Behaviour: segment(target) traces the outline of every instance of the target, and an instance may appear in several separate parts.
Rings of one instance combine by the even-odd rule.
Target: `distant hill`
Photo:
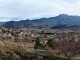
[[[28,19],[28,20],[15,21],[11,21],[7,22],[1,26],[8,28],[50,28],[58,25],[63,24],[75,25],[80,26],[80,16],[72,16],[65,14],[61,14],[55,17],[45,18],[31,20]]]
[[[64,24],[60,24],[62,25],[58,25],[51,28],[54,29],[71,29],[76,28],[80,28],[80,27],[76,25],[72,25]]]
[[[0,22],[0,26],[4,24],[6,22]]]

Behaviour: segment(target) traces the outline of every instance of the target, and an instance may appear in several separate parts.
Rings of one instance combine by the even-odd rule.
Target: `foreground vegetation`
[[[66,60],[68,59],[52,56],[54,55],[51,55],[43,53],[42,54],[40,53],[28,53],[26,50],[26,48],[24,48],[21,46],[15,43],[6,41],[0,41],[0,60],[40,60],[38,59],[47,60]]]

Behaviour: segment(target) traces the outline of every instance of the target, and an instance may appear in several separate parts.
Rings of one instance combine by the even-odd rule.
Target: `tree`
[[[36,44],[35,43],[35,48],[43,48],[43,46],[40,42],[40,37],[37,37],[35,42]]]
[[[53,49],[55,49],[55,43],[53,39],[49,39],[47,43],[47,45]]]

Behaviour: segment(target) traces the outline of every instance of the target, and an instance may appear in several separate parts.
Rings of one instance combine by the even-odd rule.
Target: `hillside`
[[[6,22],[0,22],[0,26],[4,24]]]
[[[53,55],[41,53],[35,53],[37,52],[33,53],[33,52],[30,53],[26,51],[26,48],[22,47],[22,46],[17,44],[13,42],[5,41],[0,41],[0,60],[39,60],[40,59],[39,56],[43,57],[42,58],[42,60],[67,60],[69,59],[58,57]]]
[[[54,29],[71,29],[76,28],[80,28],[79,26],[75,25],[64,24],[60,24],[62,25],[58,25],[51,28]]]
[[[49,28],[62,24],[67,24],[76,25],[80,26],[80,16],[72,16],[64,14],[60,14],[59,16],[47,18],[43,18],[39,19],[29,20],[30,19],[26,20],[16,21],[11,21],[7,22],[1,26],[8,28]]]

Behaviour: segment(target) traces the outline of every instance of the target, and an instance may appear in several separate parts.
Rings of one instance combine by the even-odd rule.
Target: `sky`
[[[23,20],[30,19],[32,20],[33,19],[45,18],[46,16],[46,18],[51,17],[58,16],[56,15],[62,14],[75,15],[79,15],[80,17],[80,0],[0,0],[0,22],[15,21]]]

